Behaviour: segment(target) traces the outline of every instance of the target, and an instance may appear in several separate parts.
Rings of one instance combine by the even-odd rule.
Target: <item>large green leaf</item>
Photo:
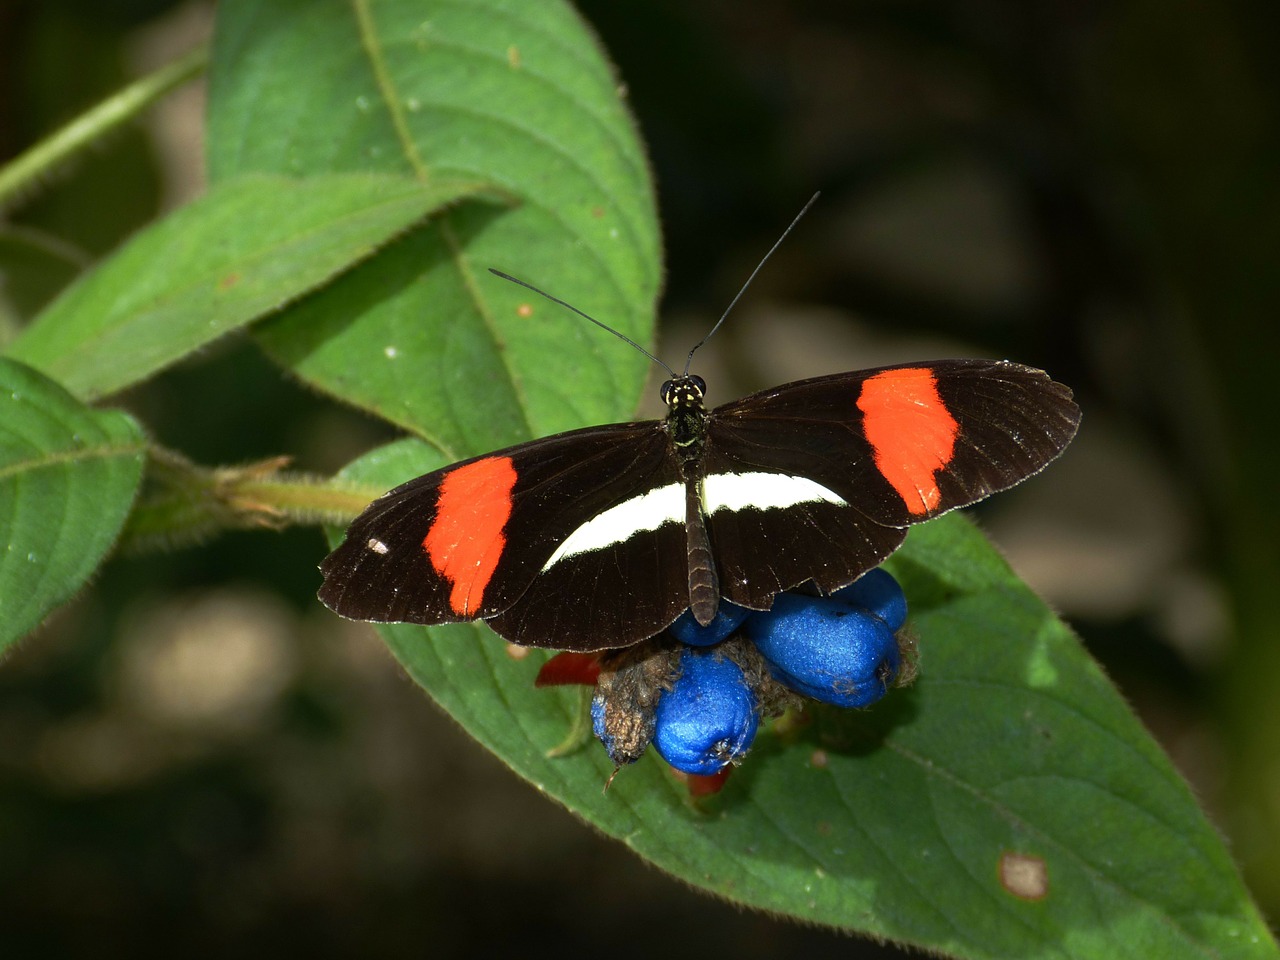
[[[1020,582],[968,521],[952,515],[915,529],[890,566],[909,596],[923,664],[919,680],[867,712],[817,709],[813,725],[782,737],[766,732],[720,796],[699,810],[652,752],[600,793],[611,768],[603,750],[594,746],[568,758],[548,759],[545,752],[561,741],[581,703],[575,691],[533,689],[542,653],[518,660],[483,625],[378,628],[411,675],[473,734],[533,784],[661,868],[700,888],[748,905],[910,943],[962,957],[1091,957],[1106,958],[1275,957],[1275,945],[1252,904],[1224,847],[1179,775],[1066,627]],[[375,452],[347,470],[349,479],[388,486],[440,465],[438,456],[407,440]],[[1048,888],[1040,899],[1023,899],[1001,882],[1001,864],[1044,869]]]
[[[487,266],[503,269],[570,300],[636,339],[648,341],[659,280],[658,232],[645,160],[610,67],[572,8],[559,0],[352,0],[227,0],[220,4],[211,74],[209,168],[214,181],[252,171],[298,175],[347,170],[381,170],[432,182],[441,177],[481,179],[499,185],[521,202],[509,211],[469,203],[417,231],[260,331],[268,348],[306,380],[416,432],[457,456],[540,434],[630,415],[646,372],[644,359],[578,318],[486,273]]]
[[[73,595],[91,575],[120,532],[141,480],[146,443],[136,423],[122,412],[88,409],[55,383],[20,363],[0,358],[0,544],[0,650],[35,627],[50,610]]]
[[[224,182],[199,199],[138,234],[119,251],[53,302],[9,347],[7,354],[42,369],[84,399],[105,395],[139,381],[215,339],[295,299],[351,266],[431,212],[481,189],[475,182],[438,179],[426,186],[411,179],[385,175],[351,174],[291,180],[276,176],[255,176]]]

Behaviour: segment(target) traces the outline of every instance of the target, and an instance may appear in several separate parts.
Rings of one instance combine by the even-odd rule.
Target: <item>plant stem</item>
[[[0,169],[0,212],[7,212],[36,191],[39,183],[61,164],[128,121],[176,87],[202,72],[207,66],[209,55],[207,46],[203,45],[179,59],[131,83],[28,149]]]
[[[146,483],[123,532],[118,549],[130,553],[146,553],[202,542],[234,529],[283,528],[287,526],[324,523],[346,524],[381,492],[382,488],[345,485],[298,473],[282,472],[289,458],[278,457],[235,467],[205,468],[191,462],[177,452],[155,445],[149,448]]]

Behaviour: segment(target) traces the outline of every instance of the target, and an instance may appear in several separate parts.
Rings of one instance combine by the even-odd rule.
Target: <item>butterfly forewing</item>
[[[1043,371],[1004,361],[947,360],[894,366],[799,381],[724,405],[711,412],[709,449],[723,462],[744,462],[781,473],[802,475],[825,485],[866,516],[886,525],[901,526],[927,519],[1012,486],[1033,475],[1061,453],[1076,431],[1080,416],[1069,389],[1051,380]],[[709,472],[716,466],[708,455]]]
[[[1007,362],[981,361],[953,361],[934,365],[937,392],[959,424],[952,459],[938,472],[939,502],[928,512],[930,516],[973,503],[991,494],[1010,488],[1040,471],[1062,453],[1079,428],[1080,411],[1067,387],[1050,379],[1043,371]]]
[[[318,596],[334,611],[349,618],[379,622],[441,623],[493,617],[511,607],[537,578],[559,582],[571,569],[562,561],[543,569],[554,553],[576,531],[611,508],[677,482],[661,420],[587,428],[523,444],[454,465],[412,480],[377,499],[351,524],[344,541],[322,564],[325,581]],[[559,593],[564,602],[599,604],[586,583],[562,585]],[[525,641],[552,647],[560,638],[548,635]],[[597,530],[596,542],[608,541],[609,531]]]

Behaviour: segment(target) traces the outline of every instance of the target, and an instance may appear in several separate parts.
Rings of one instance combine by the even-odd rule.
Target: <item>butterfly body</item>
[[[627,646],[660,632],[688,608],[703,625],[714,619],[721,597],[755,611],[768,609],[779,592],[809,583],[825,595],[851,583],[899,547],[909,526],[1027,479],[1061,453],[1076,431],[1080,415],[1068,389],[1038,370],[1004,361],[948,360],[839,374],[791,383],[707,410],[703,380],[678,375],[663,386],[666,419],[590,427],[525,443],[444,468],[405,483],[376,500],[351,524],[345,541],[323,563],[322,601],[344,617],[383,622],[442,623],[482,619],[507,640],[528,645],[584,651]]]

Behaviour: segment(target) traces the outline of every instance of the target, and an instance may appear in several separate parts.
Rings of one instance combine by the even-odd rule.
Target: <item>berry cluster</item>
[[[716,619],[704,628],[687,612],[662,634],[635,646],[596,655],[562,654],[547,662],[539,676],[539,685],[572,682],[595,683],[591,712],[594,731],[618,767],[635,761],[651,743],[674,769],[695,776],[715,775],[740,762],[752,744],[762,717],[776,716],[807,698],[843,707],[867,707],[882,698],[891,686],[908,684],[914,676],[914,654],[910,643],[900,632],[908,614],[905,597],[895,578],[878,568],[827,598],[787,592],[778,596],[770,611],[753,611],[722,601]]]

